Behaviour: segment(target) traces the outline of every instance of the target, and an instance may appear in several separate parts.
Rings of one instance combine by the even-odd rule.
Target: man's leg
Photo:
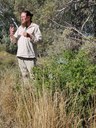
[[[25,60],[25,63],[29,72],[30,76],[30,78],[34,79],[34,76],[32,70],[33,67],[36,66],[36,59],[27,59],[29,60]]]
[[[27,67],[25,63],[25,60],[21,58],[18,58],[18,62],[20,70],[21,71],[24,83],[24,84],[28,84],[29,83],[28,76],[28,72]]]

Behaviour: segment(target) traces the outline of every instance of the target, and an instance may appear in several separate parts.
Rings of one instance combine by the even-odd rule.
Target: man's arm
[[[10,40],[12,43],[16,43],[16,38],[14,37],[15,29],[13,24],[11,24],[9,30],[10,36]]]
[[[41,42],[42,40],[42,35],[38,25],[37,25],[34,32],[33,39],[33,43],[37,43],[36,44]]]

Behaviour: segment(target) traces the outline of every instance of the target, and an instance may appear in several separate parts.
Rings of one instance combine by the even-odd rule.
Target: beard
[[[27,23],[21,23],[22,26],[25,27],[27,26]]]
[[[27,27],[32,23],[29,21],[24,21],[26,22],[21,22],[21,24],[23,27]]]
[[[24,27],[28,26],[27,25],[27,21],[23,21],[25,22],[21,21],[21,25]]]

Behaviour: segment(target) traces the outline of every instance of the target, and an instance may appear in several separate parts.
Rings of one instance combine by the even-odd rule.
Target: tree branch
[[[81,32],[82,31],[86,23],[87,23],[91,16],[91,13],[87,18],[83,24],[81,28]]]
[[[53,23],[59,26],[67,29],[76,31],[76,32],[86,39],[88,38],[81,32],[81,31],[74,27],[73,28],[71,24],[70,27],[69,27],[62,25],[51,19],[50,19]],[[68,24],[69,24],[69,23],[68,22]]]

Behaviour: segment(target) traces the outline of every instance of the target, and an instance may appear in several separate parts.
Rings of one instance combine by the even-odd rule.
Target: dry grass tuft
[[[0,85],[0,127],[3,128],[80,128],[81,126],[82,121],[81,117],[81,113],[76,114],[75,110],[76,104],[76,102],[72,109],[72,106],[69,112],[67,112],[67,108],[70,107],[70,103],[67,102],[69,101],[74,102],[75,96],[73,98],[71,94],[69,97],[66,96],[64,92],[59,91],[55,90],[54,95],[51,91],[47,91],[47,90],[43,88],[41,93],[38,91],[36,89],[32,84],[29,84],[29,89],[24,88],[24,86],[19,87],[21,83],[23,85],[21,80],[18,78],[17,80],[17,76],[16,71],[14,74],[15,69],[8,70],[8,68],[5,73],[2,73],[3,76],[2,77]],[[95,128],[96,126],[95,109],[96,105],[94,102],[94,107],[93,105],[90,109],[90,117],[88,121],[89,125],[89,128]],[[94,101],[96,100],[94,97]],[[18,79],[18,83],[17,81]]]

